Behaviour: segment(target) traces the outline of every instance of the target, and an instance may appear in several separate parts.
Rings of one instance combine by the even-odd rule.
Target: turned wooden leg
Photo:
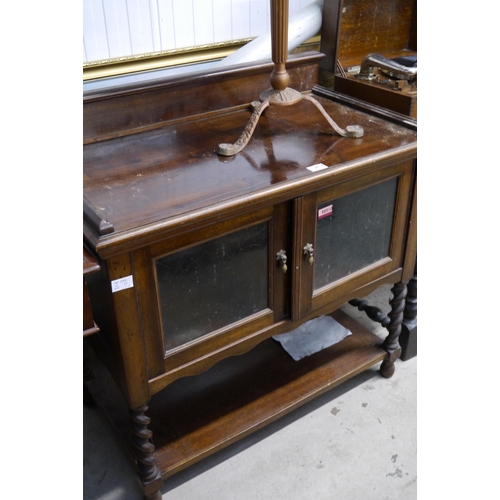
[[[385,328],[389,325],[391,320],[389,316],[385,314],[382,310],[374,306],[369,305],[369,303],[365,300],[358,299],[354,299],[348,302],[351,306],[356,307],[360,311],[364,311],[369,318],[373,321],[377,322]]]
[[[151,440],[152,436],[152,432],[147,428],[151,420],[145,414],[148,408],[147,403],[141,407],[129,410],[134,441],[134,448],[137,466],[138,476],[142,486],[146,500],[161,500],[162,496],[160,490],[163,483],[161,474],[155,463],[154,452],[155,448]]]
[[[415,267],[415,272],[413,277],[408,284],[408,294],[406,298],[406,304],[404,312],[404,317],[400,339],[400,343],[402,348],[402,352],[401,359],[405,361],[417,355],[417,271]]]
[[[415,273],[413,277],[408,284],[408,293],[406,299],[406,303],[404,313],[404,323],[410,324],[416,322],[417,314],[417,276]]]
[[[392,289],[393,298],[390,302],[391,306],[391,310],[389,314],[390,322],[387,328],[389,333],[384,341],[382,346],[387,352],[387,357],[382,363],[380,370],[382,376],[389,378],[394,374],[395,368],[394,362],[398,359],[401,353],[401,348],[399,342],[399,336],[401,332],[405,305],[405,299],[407,295],[407,285],[404,283],[396,283]]]

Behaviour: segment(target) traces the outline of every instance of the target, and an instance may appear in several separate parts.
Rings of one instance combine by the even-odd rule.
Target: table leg
[[[163,484],[161,474],[155,463],[154,452],[155,448],[152,442],[152,433],[148,426],[151,420],[145,414],[148,408],[147,403],[141,407],[129,410],[129,414],[130,418],[134,441],[134,447],[138,476],[142,486],[146,500],[161,500],[162,496],[160,490]]]
[[[402,326],[402,330],[400,338],[400,342],[402,349],[401,359],[405,361],[417,355],[417,272],[415,267],[415,274],[408,284],[408,294],[406,300],[406,304],[404,312],[404,318]]]
[[[390,322],[387,327],[388,333],[382,346],[388,353],[386,358],[382,363],[380,370],[381,375],[386,378],[390,378],[394,374],[395,368],[394,362],[398,359],[401,353],[401,347],[399,343],[399,336],[401,332],[405,306],[405,299],[407,295],[407,284],[401,282],[395,284],[391,291],[394,296],[390,302],[391,306],[391,310],[389,314]]]

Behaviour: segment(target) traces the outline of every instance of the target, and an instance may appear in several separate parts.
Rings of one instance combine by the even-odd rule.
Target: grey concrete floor
[[[389,380],[379,375],[377,366],[353,378],[250,436],[167,479],[162,489],[162,497],[167,500],[333,500],[415,500],[417,496],[417,356],[407,361],[397,360],[395,375]],[[83,466],[84,500],[139,500],[143,497],[135,475],[135,469],[116,433],[98,407],[83,407],[83,437],[84,447]],[[367,298],[372,303],[389,312],[390,287],[384,287]],[[343,309],[383,338],[385,331],[350,306]]]

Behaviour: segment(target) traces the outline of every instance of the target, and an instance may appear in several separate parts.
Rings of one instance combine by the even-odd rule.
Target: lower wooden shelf
[[[331,315],[353,333],[337,344],[296,362],[283,350],[280,344],[272,339],[266,340],[244,355],[223,360],[201,375],[179,379],[152,398],[146,413],[151,419],[149,427],[152,431],[156,462],[164,478],[173,474],[253,432],[334,387],[383,360],[386,353],[380,346],[382,340],[340,310]],[[111,397],[110,388],[99,382],[89,387],[97,401],[122,433],[127,442],[131,444],[131,434],[126,405],[118,394]]]

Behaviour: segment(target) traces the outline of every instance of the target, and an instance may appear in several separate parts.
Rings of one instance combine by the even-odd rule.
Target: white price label
[[[307,167],[307,169],[313,172],[316,172],[327,168],[329,167],[321,163],[320,163],[309,167]]]
[[[133,287],[133,277],[134,276],[130,275],[129,276],[114,280],[111,283],[112,292],[115,293],[119,291]]]

